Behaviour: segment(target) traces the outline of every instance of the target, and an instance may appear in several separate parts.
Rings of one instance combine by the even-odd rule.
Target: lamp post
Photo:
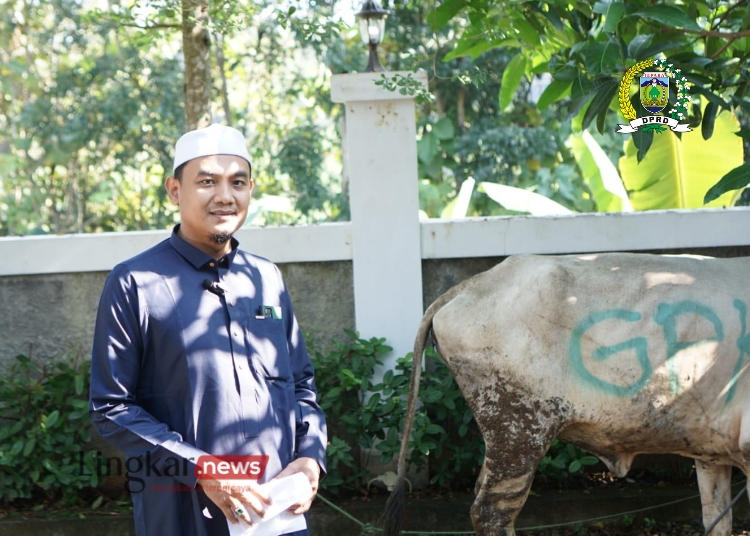
[[[358,20],[361,38],[364,44],[368,45],[369,51],[369,60],[364,72],[381,72],[385,71],[379,60],[377,53],[377,47],[382,41],[384,33],[385,21],[388,12],[379,4],[377,0],[363,0],[359,10],[355,15]]]

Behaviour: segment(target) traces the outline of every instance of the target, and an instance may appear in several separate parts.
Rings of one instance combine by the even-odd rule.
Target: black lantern
[[[368,65],[363,72],[380,72],[385,71],[378,58],[377,53],[377,47],[382,41],[384,33],[385,22],[388,12],[375,0],[363,0],[359,10],[355,15],[358,20],[361,38],[364,44],[368,45],[369,49],[369,56]]]

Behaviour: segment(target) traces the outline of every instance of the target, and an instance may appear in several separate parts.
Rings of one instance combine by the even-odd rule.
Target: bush
[[[92,458],[86,457],[85,463],[87,470],[81,471],[81,447],[90,440],[88,409],[89,363],[61,362],[47,368],[23,356],[17,356],[17,362],[8,370],[0,387],[0,499],[6,504],[17,499],[43,498],[69,503],[76,502],[82,489],[96,486],[98,482]]]
[[[570,475],[582,475],[587,467],[595,466],[600,463],[598,458],[587,453],[583,450],[561,440],[555,439],[546,455],[541,461],[537,469],[537,475],[542,475],[546,480],[566,481]]]
[[[381,364],[381,358],[392,349],[384,344],[385,339],[360,340],[355,333],[346,330],[347,338],[345,342],[333,341],[334,349],[324,355],[311,344],[307,344],[315,370],[315,378],[318,391],[318,401],[327,416],[329,443],[327,450],[327,476],[322,482],[322,487],[335,493],[342,489],[357,489],[368,473],[360,464],[362,449],[371,449],[376,437],[383,437],[383,429],[378,427],[380,422],[388,421],[391,415],[403,415],[403,406],[396,396],[389,403],[370,400],[364,405],[363,393],[373,391],[372,378],[376,365]]]
[[[385,339],[360,339],[356,333],[346,330],[347,340],[335,343],[335,348],[326,354],[310,346],[319,394],[319,402],[326,414],[329,425],[328,474],[321,484],[324,489],[336,493],[344,489],[353,490],[360,488],[368,474],[366,468],[360,467],[361,454],[375,449],[380,452],[381,463],[389,463],[398,453],[412,362],[411,354],[398,360],[396,369],[386,371],[381,382],[372,383],[375,366],[382,365],[382,357],[392,349],[385,344]],[[416,414],[411,438],[409,463],[419,470],[429,458],[431,482],[447,489],[460,489],[472,486],[480,468],[484,454],[484,444],[470,410],[447,368],[430,349],[427,353],[427,373],[422,375],[420,390],[420,406]],[[363,393],[369,393],[366,400]]]

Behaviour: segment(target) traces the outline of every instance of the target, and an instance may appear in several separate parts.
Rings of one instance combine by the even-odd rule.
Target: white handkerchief
[[[286,511],[289,507],[310,497],[312,490],[308,479],[304,473],[296,473],[287,477],[270,481],[260,486],[270,497],[273,503],[267,508],[265,516],[261,518],[250,509],[249,514],[255,525],[249,526],[242,521],[238,524],[232,524],[227,521],[230,536],[277,536],[281,534],[303,530],[307,527],[304,515],[295,515]]]

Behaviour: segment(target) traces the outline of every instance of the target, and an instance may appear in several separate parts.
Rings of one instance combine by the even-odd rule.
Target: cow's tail
[[[405,478],[407,467],[408,446],[417,405],[421,373],[422,357],[427,338],[432,328],[432,322],[435,314],[459,292],[464,285],[460,284],[455,286],[432,303],[425,313],[421,322],[416,336],[414,345],[412,369],[403,428],[397,468],[398,473],[396,482],[386,504],[384,536],[398,536],[401,529],[405,496]]]

